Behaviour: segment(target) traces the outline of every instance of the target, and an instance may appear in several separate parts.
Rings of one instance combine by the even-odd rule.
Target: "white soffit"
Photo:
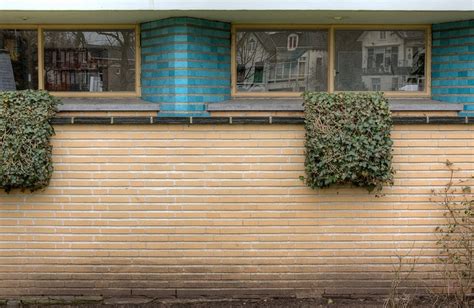
[[[101,10],[166,10],[170,11],[179,10],[343,10],[347,11],[356,10],[364,10],[411,11],[468,11],[474,9],[474,0],[377,0],[373,1],[361,0],[301,0],[297,1],[279,0],[261,0],[257,1],[253,0],[85,0],[81,1],[47,0],[0,0],[0,10],[84,10],[88,11]]]
[[[258,11],[168,11],[113,11],[105,13],[101,11],[73,12],[27,11],[18,12],[6,11],[0,11],[0,24],[133,24],[171,17],[185,16],[236,23],[305,24],[428,24],[473,19],[473,12],[369,12],[325,11],[265,11],[265,13]],[[342,20],[333,19],[340,16]]]
[[[470,19],[474,19],[474,0],[418,0],[406,1],[380,0],[374,1],[362,0],[302,0],[294,2],[286,0],[259,0],[171,0],[99,0],[70,1],[58,0],[0,0],[0,24],[55,24],[68,23],[87,24],[138,23],[170,17],[185,16],[239,23],[280,23],[301,24],[305,23],[328,24],[426,24]],[[341,16],[340,20],[333,19]]]

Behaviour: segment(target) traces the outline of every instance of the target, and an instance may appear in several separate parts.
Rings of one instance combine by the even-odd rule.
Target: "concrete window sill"
[[[303,99],[273,98],[240,98],[230,100],[220,103],[216,103],[208,104],[208,111],[213,112],[296,112],[303,112]],[[438,112],[442,111],[451,112],[458,112],[463,110],[463,105],[461,104],[444,103],[428,99],[415,98],[411,99],[389,99],[391,112],[404,112],[408,111],[423,112]]]
[[[59,112],[136,112],[159,111],[159,104],[147,102],[137,98],[61,98],[62,104],[58,108]]]

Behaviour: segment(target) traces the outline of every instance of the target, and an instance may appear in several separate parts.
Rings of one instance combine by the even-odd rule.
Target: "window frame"
[[[288,36],[287,41],[287,50],[290,51],[296,50],[298,48],[299,38],[298,34],[294,33],[292,33]]]
[[[236,98],[241,97],[300,97],[303,92],[241,92],[237,91],[237,32],[240,31],[284,30],[293,31],[299,30],[303,31],[320,30],[328,30],[328,62],[327,79],[328,77],[327,90],[328,93],[348,92],[374,92],[372,91],[335,91],[335,79],[336,75],[335,68],[335,31],[340,30],[408,30],[419,30],[424,31],[425,37],[424,43],[425,47],[425,84],[424,91],[383,91],[387,97],[431,97],[431,50],[432,46],[431,39],[431,24],[323,24],[304,24],[300,25],[290,24],[283,25],[267,24],[233,24],[231,30],[231,96]]]
[[[58,97],[141,97],[141,61],[140,26],[137,24],[53,24],[33,24],[29,25],[21,24],[0,24],[0,30],[30,30],[37,31],[37,37],[38,71],[38,90],[45,90],[44,49],[45,37],[43,32],[50,30],[62,30],[66,31],[71,30],[93,31],[102,30],[134,30],[136,39],[135,40],[135,91],[121,91],[99,92],[59,91],[50,91],[51,94]]]

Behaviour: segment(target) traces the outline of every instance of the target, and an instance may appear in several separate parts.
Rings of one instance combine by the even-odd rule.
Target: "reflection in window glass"
[[[45,31],[45,89],[52,91],[74,91],[97,92],[120,91],[135,91],[135,30],[103,31],[51,31]]]
[[[247,92],[285,91],[290,92],[313,91],[327,91],[327,52],[328,38],[327,31],[255,31],[238,31],[237,36],[237,91]]]
[[[13,90],[38,89],[38,72],[37,49],[37,31],[31,30],[0,30],[0,90]]]
[[[335,47],[336,51],[335,64],[336,71],[335,90],[341,91],[425,91],[425,42],[424,31],[375,31],[337,30],[335,34]]]

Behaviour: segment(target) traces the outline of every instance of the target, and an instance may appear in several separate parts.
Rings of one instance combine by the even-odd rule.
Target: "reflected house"
[[[83,48],[45,48],[45,63],[47,68],[46,73],[46,87],[53,91],[92,91],[103,92],[104,78],[108,78],[107,69],[107,60],[103,61],[102,59],[109,59],[108,50],[100,46],[87,45]]]
[[[237,39],[238,48],[237,59],[237,90],[242,91],[256,92],[271,91],[292,91],[321,90],[326,88],[327,80],[326,76],[327,64],[327,31],[297,31],[293,32],[287,31],[271,32],[253,31],[251,32],[241,32]]]
[[[49,35],[44,47],[45,61],[45,85],[47,90],[56,91],[92,92],[127,91],[133,91],[135,72],[134,63],[135,51],[133,50],[134,40],[130,35],[130,31],[123,30],[114,32],[110,31],[73,31],[67,32],[53,31],[47,32]]]
[[[422,91],[424,86],[424,64],[425,50],[424,33],[420,31],[364,31],[360,36],[357,41],[361,43],[362,57],[362,81],[367,89],[373,91],[387,90],[394,91]]]
[[[128,63],[134,62],[133,55],[128,55],[129,58],[123,59],[121,47],[112,45],[108,46],[90,44],[86,44],[83,48],[68,47],[62,48],[45,48],[46,80],[46,87],[52,91],[79,91],[100,92],[129,87],[129,80],[133,80],[134,70]],[[126,73],[122,74],[123,69]]]

